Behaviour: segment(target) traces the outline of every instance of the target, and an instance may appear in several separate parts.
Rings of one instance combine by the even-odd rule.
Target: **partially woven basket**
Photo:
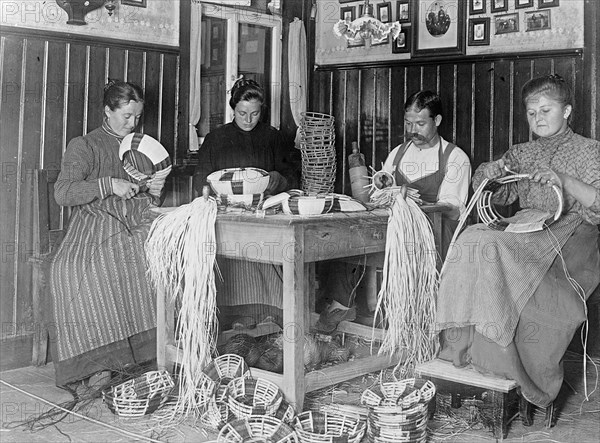
[[[522,210],[514,217],[504,218],[496,211],[492,203],[492,198],[493,194],[501,185],[520,181],[529,178],[529,174],[513,174],[493,180],[485,179],[481,184],[478,190],[480,192],[477,198],[477,210],[480,221],[492,229],[510,232],[523,232],[521,233],[533,232],[541,230],[553,223],[561,216],[563,208],[563,197],[561,188],[553,184],[552,189],[556,195],[558,204],[554,214],[534,209]]]
[[[298,441],[296,433],[291,427],[282,421],[276,418],[262,415],[258,416],[254,415],[248,417],[239,419],[226,424],[221,430],[218,435],[217,442],[222,443],[260,442],[271,443],[297,443]]]
[[[208,403],[204,412],[200,416],[200,422],[202,426],[218,433],[226,423],[232,418],[227,403],[213,399],[211,399]]]
[[[103,401],[112,412],[122,417],[140,417],[155,412],[168,398],[174,386],[173,380],[167,371],[150,371],[134,379],[127,381],[102,392]]]
[[[246,378],[240,377],[232,380],[227,386],[226,399],[231,413],[238,418],[245,418],[254,415],[260,415],[275,416],[283,400],[283,396],[277,385],[267,380],[258,378]]]
[[[305,411],[297,416],[295,422],[295,429],[300,443],[335,443],[343,441],[350,443],[359,443],[365,434],[366,426],[365,422],[356,415],[337,413],[325,413],[313,411]]]
[[[197,405],[201,407],[206,406],[213,398],[218,402],[225,402],[226,388],[230,381],[237,378],[250,377],[249,369],[245,361],[241,356],[234,354],[224,354],[213,359],[202,371],[199,382],[196,388]]]

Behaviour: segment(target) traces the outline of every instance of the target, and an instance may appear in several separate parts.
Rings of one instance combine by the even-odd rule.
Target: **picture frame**
[[[469,0],[469,15],[482,14],[486,13],[486,1],[488,0]]]
[[[543,10],[537,10],[525,13],[525,20],[526,32],[533,31],[546,30],[551,29],[551,19],[550,14],[551,12],[548,8]]]
[[[377,6],[377,19],[381,21],[383,23],[388,23],[392,21],[392,14],[391,3],[389,2],[384,2],[382,3],[378,3]]]
[[[492,13],[503,12],[508,11],[508,0],[490,0],[491,2],[491,11]]]
[[[411,28],[409,27],[407,28],[403,28],[400,33],[397,39],[392,41],[392,53],[411,53]]]
[[[515,32],[519,31],[519,13],[510,13],[512,14],[507,14],[495,16],[495,34],[497,35]]]
[[[357,1],[355,0],[338,0],[340,4],[348,3]]]
[[[552,7],[558,7],[559,5],[559,0],[538,0],[538,9]]]
[[[468,27],[469,31],[468,36],[468,46],[481,46],[490,44],[490,24],[491,22],[490,17],[485,17],[483,18],[479,18],[469,19],[469,23]]]
[[[411,19],[411,11],[410,4],[409,0],[401,0],[397,2],[396,13],[396,20],[401,23],[410,23]]]
[[[534,0],[515,0],[515,9],[519,9],[533,7],[534,5]]]
[[[345,20],[351,22],[355,20],[355,7],[353,6],[348,6],[340,8],[340,18],[341,20]]]
[[[465,55],[465,30],[466,2],[461,0],[412,0],[413,28],[412,57],[421,57],[447,55]]]
[[[147,6],[147,0],[121,0],[121,4],[131,6],[141,7],[146,8]]]

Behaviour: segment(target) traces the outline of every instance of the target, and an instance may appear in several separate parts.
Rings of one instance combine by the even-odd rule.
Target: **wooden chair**
[[[54,197],[54,184],[57,180],[60,170],[39,169],[34,171],[34,253],[29,260],[32,266],[33,276],[32,293],[33,315],[35,327],[32,356],[32,364],[38,366],[46,364],[47,360],[49,336],[48,327],[48,314],[51,306],[49,280],[50,265],[54,255],[65,235],[68,223],[67,210],[56,203]]]

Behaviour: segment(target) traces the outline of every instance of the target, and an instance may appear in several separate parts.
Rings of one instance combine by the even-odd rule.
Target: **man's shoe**
[[[315,329],[319,332],[327,334],[333,332],[341,321],[353,321],[356,317],[356,309],[354,306],[349,308],[342,305],[338,302],[334,301],[329,308],[321,312],[319,319],[315,325]]]

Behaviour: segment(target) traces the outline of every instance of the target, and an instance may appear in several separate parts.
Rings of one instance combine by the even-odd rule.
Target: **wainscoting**
[[[421,89],[431,89],[441,96],[445,114],[439,131],[444,138],[454,142],[468,154],[474,167],[485,161],[500,157],[512,144],[530,140],[531,136],[520,99],[520,90],[525,82],[535,76],[557,72],[568,81],[575,94],[574,112],[572,127],[578,133],[589,135],[591,118],[578,110],[583,102],[584,88],[582,50],[572,50],[551,53],[517,54],[458,59],[450,62],[408,63],[388,66],[328,68],[320,69],[313,73],[312,92],[312,111],[330,114],[336,118],[337,172],[336,191],[351,194],[346,157],[351,153],[351,141],[358,141],[360,149],[367,159],[367,165],[379,169],[390,151],[403,141],[403,105],[409,95]]]

